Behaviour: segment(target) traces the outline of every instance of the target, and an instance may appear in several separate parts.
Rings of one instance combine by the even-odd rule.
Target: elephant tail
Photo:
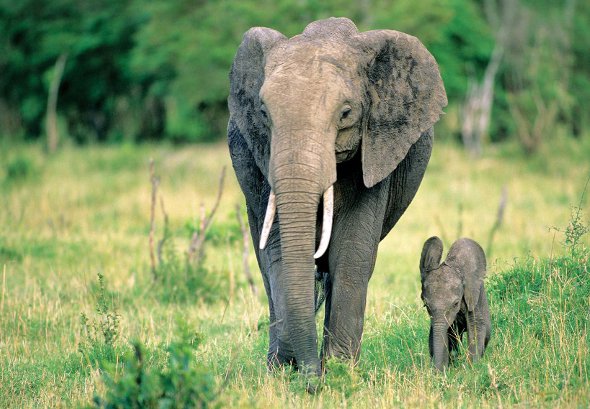
[[[314,300],[315,302],[315,312],[316,314],[323,304],[326,298],[326,293],[328,288],[329,272],[322,272],[316,269],[315,276]]]

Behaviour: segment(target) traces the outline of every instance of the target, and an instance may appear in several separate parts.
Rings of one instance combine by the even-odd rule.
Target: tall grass
[[[230,407],[494,407],[515,405],[537,407],[586,407],[590,405],[588,327],[590,294],[588,236],[580,236],[574,253],[564,234],[571,219],[571,205],[581,206],[579,226],[587,226],[590,215],[587,194],[580,204],[581,193],[590,172],[588,137],[578,142],[556,140],[537,158],[525,161],[516,146],[506,145],[488,149],[480,160],[474,161],[453,145],[437,144],[421,189],[406,214],[388,237],[382,242],[375,272],[370,283],[362,356],[358,367],[332,361],[320,394],[308,395],[299,376],[287,370],[269,376],[265,366],[268,324],[265,294],[254,297],[242,272],[240,235],[234,208],[244,200],[230,171],[220,207],[210,231],[204,266],[214,284],[208,294],[183,292],[181,297],[172,296],[174,280],[154,284],[150,271],[148,240],[150,203],[149,159],[154,157],[161,179],[160,189],[169,216],[170,254],[182,254],[202,203],[209,209],[216,199],[218,176],[223,166],[231,166],[225,145],[203,145],[180,148],[161,146],[67,148],[47,158],[38,146],[17,146],[0,153],[0,407],[70,407],[90,405],[94,396],[107,396],[109,385],[105,373],[122,380],[125,375],[125,358],[136,340],[145,347],[146,367],[165,372],[167,353],[183,326],[202,335],[202,340],[192,352],[193,359],[214,379],[217,405]],[[425,237],[442,235],[447,246],[460,235],[470,236],[485,246],[494,223],[503,185],[509,192],[504,219],[491,245],[487,286],[493,323],[492,340],[483,360],[471,366],[463,357],[444,375],[431,370],[427,344],[429,320],[419,300],[418,256]],[[116,337],[112,338],[114,354],[89,362],[83,352],[90,341],[79,313],[85,313],[88,319],[100,320],[98,274],[104,276],[102,314],[117,313]],[[156,235],[163,234],[163,218],[157,216]],[[250,255],[250,267],[257,272],[254,255]],[[255,283],[263,288],[258,274]]]

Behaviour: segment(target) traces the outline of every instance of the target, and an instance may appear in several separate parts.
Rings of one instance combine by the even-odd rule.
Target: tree
[[[395,0],[363,0],[356,2],[341,0],[180,0],[172,2],[162,0],[82,1],[0,0],[0,128],[2,132],[34,138],[41,137],[55,65],[60,55],[69,55],[56,96],[55,117],[61,119],[73,139],[80,142],[128,139],[188,141],[215,139],[224,135],[227,119],[228,71],[244,32],[253,26],[268,26],[290,36],[300,33],[310,21],[333,16],[350,17],[362,31],[373,29],[395,29],[417,36],[438,60],[450,103],[441,126],[447,133],[459,137],[462,126],[459,112],[469,95],[494,95],[489,131],[476,131],[482,137],[488,134],[491,143],[520,134],[523,141],[535,128],[542,129],[555,122],[567,125],[575,135],[581,135],[590,124],[590,112],[583,107],[590,98],[590,61],[586,46],[590,41],[590,4],[576,0]],[[500,65],[490,63],[499,32],[504,32],[503,61]],[[543,119],[553,117],[546,125],[523,122],[536,117]],[[489,117],[485,109],[478,109],[481,120]],[[486,84],[477,92],[473,84]],[[497,81],[491,73],[496,65]],[[528,145],[536,145],[534,136]]]
[[[130,95],[133,84],[128,68],[128,54],[133,45],[132,37],[139,20],[128,10],[129,1],[77,2],[62,0],[47,2],[36,0],[25,0],[18,2],[0,0],[0,34],[4,40],[0,60],[0,95],[7,105],[15,107],[12,114],[17,115],[28,137],[37,137],[42,134],[42,127],[54,64],[61,54],[69,54],[68,61],[64,69],[57,108],[67,120],[69,133],[79,141],[91,139],[106,140],[108,131],[113,125],[116,97]]]

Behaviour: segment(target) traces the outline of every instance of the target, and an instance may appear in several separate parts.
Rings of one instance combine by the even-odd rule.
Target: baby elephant
[[[448,366],[450,353],[457,348],[463,334],[467,329],[468,337],[468,356],[473,362],[481,357],[488,343],[491,332],[491,326],[489,310],[483,282],[486,271],[486,262],[484,252],[478,243],[468,238],[461,238],[452,245],[445,261],[441,263],[443,248],[442,241],[437,237],[431,237],[424,243],[420,263],[422,290],[421,296],[431,318],[429,341],[429,351],[436,368],[442,370]]]

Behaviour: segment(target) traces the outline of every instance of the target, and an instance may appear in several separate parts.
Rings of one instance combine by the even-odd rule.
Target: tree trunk
[[[59,135],[57,123],[57,104],[59,89],[68,55],[67,53],[62,53],[58,58],[55,64],[54,71],[49,90],[46,115],[46,123],[47,145],[48,152],[52,153],[56,151],[59,141]]]

